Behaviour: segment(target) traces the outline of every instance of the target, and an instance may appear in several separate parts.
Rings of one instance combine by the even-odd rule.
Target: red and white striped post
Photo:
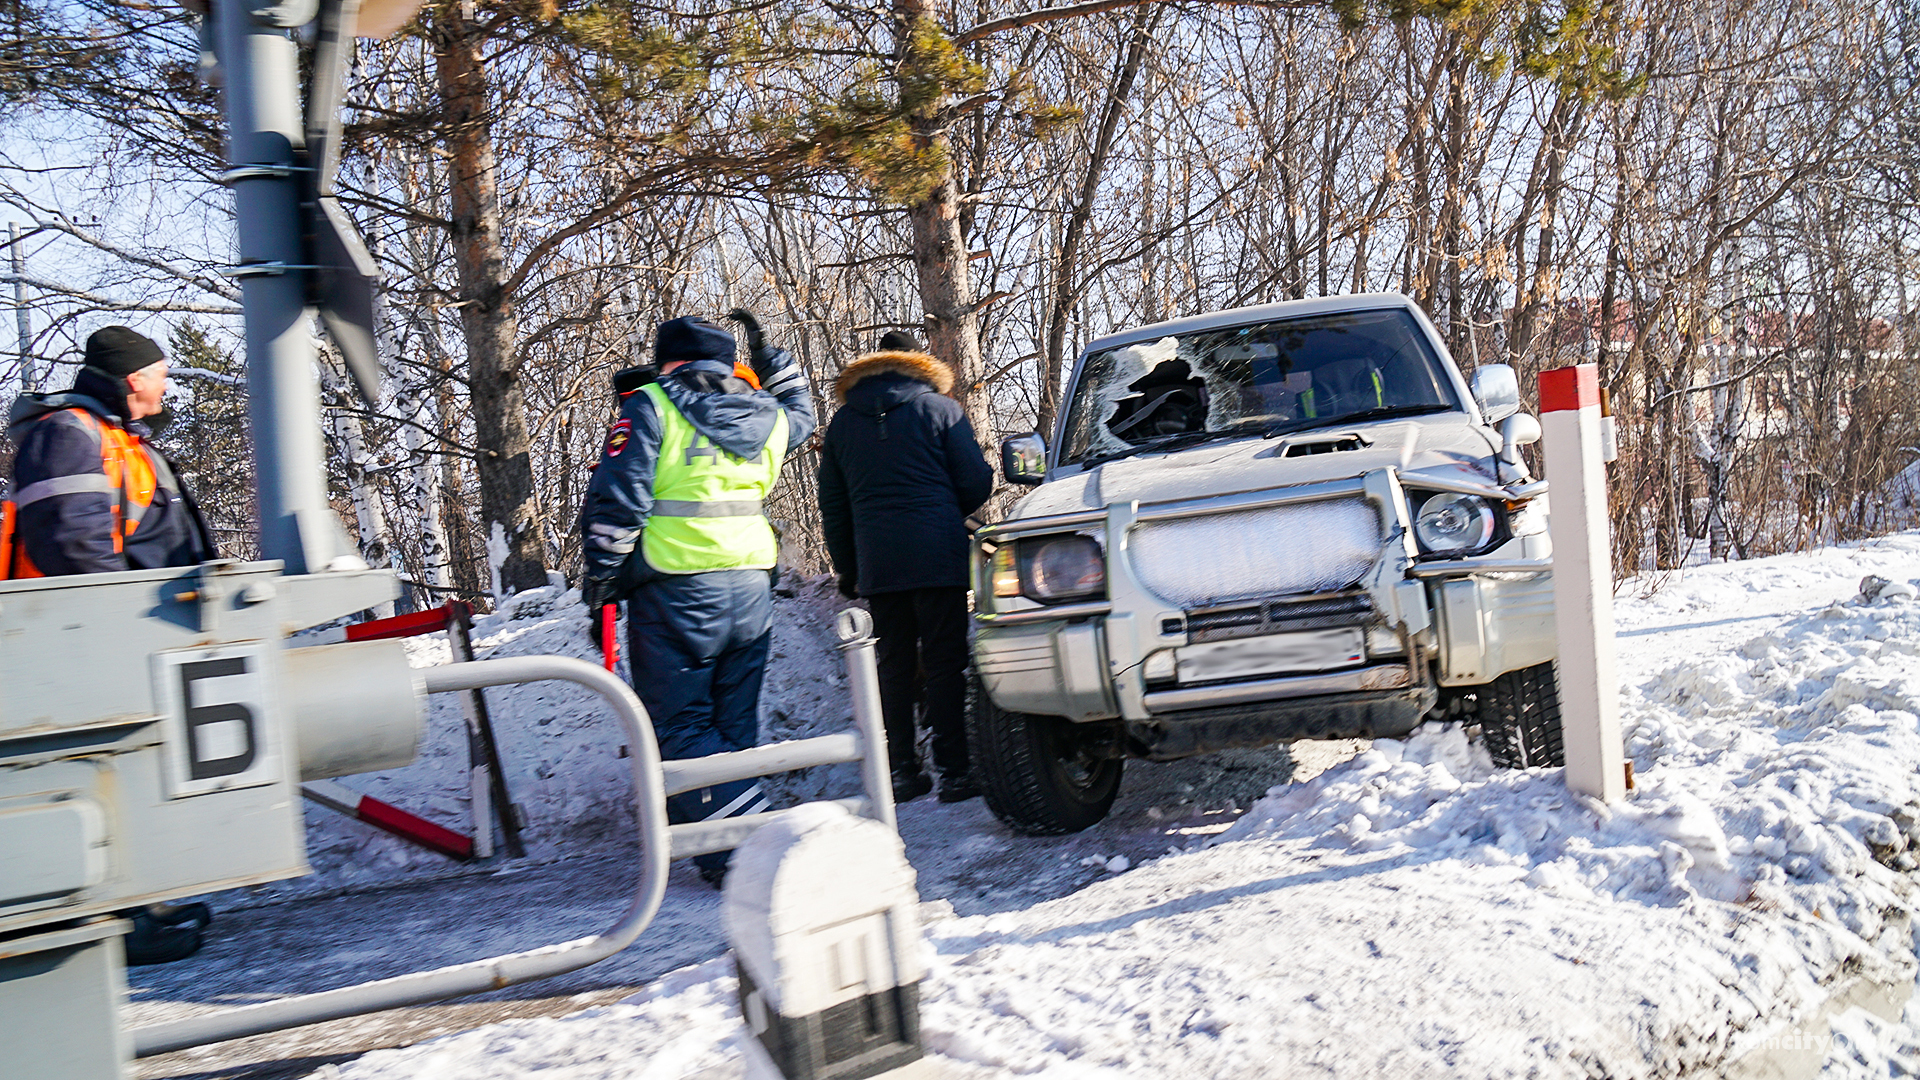
[[[1568,788],[1611,802],[1624,798],[1627,782],[1618,706],[1607,495],[1602,438],[1601,400],[1595,365],[1585,364],[1544,371],[1539,378],[1542,437],[1551,510],[1550,529],[1553,551],[1553,583],[1558,651],[1557,668]]]

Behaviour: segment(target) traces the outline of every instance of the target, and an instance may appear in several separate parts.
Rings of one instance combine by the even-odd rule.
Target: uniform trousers
[[[772,606],[769,574],[766,570],[742,569],[662,576],[637,587],[628,597],[628,640],[633,684],[652,721],[663,760],[684,759],[749,748],[758,744],[760,693],[769,651]],[[757,780],[741,780],[676,795],[667,800],[669,820],[677,824],[762,812],[770,806]],[[695,857],[702,867],[724,867],[730,852]]]

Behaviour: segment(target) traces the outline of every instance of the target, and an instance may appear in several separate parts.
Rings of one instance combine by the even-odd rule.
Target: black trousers
[[[916,672],[925,672],[925,724],[931,733],[934,766],[944,774],[964,774],[969,768],[964,716],[968,657],[966,589],[959,587],[939,587],[883,593],[867,597],[877,638],[876,655],[879,686],[890,761],[894,768],[917,769],[914,710]]]

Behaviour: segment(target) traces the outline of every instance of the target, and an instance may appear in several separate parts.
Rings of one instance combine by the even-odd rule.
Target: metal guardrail
[[[659,912],[671,858],[734,848],[770,817],[771,813],[679,825],[668,824],[665,801],[669,794],[811,766],[859,761],[868,797],[839,803],[896,828],[869,615],[857,609],[842,610],[836,623],[848,669],[856,731],[769,745],[711,757],[662,763],[649,715],[630,687],[602,668],[569,657],[541,656],[492,659],[422,669],[419,673],[426,694],[548,680],[567,680],[594,691],[609,702],[627,731],[637,822],[641,840],[640,873],[629,907],[617,922],[599,935],[453,966],[196,1016],[132,1030],[134,1056],[146,1057],[195,1046],[403,1006],[474,994],[571,972],[612,956],[636,940]]]
[[[1204,686],[1193,686],[1145,693],[1142,701],[1149,713],[1159,714],[1195,709],[1341,693],[1351,693],[1404,688],[1414,682],[1412,674],[1405,664],[1383,664],[1341,671],[1276,677],[1253,681]]]
[[[1133,519],[1142,523],[1265,509],[1367,494],[1367,475],[1356,477],[1198,498],[1140,504]]]
[[[976,532],[979,539],[996,542],[1022,535],[1052,531],[1068,531],[1078,528],[1105,524],[1108,510],[1103,508],[999,522],[986,526]]]
[[[1354,478],[1195,499],[1134,505],[1122,531],[1137,523],[1263,509],[1335,498],[1368,495],[1383,503],[1402,501],[1393,469],[1385,469]],[[975,611],[971,617],[977,625],[999,627],[1046,623],[1109,615],[1114,604],[1108,598],[1000,611]],[[1460,577],[1486,573],[1543,573],[1552,571],[1552,559],[1465,559],[1415,563],[1407,567],[1407,576],[1417,579]],[[1054,532],[1086,527],[1128,509],[1127,504],[1114,504],[1100,511],[1085,511],[1001,523],[979,530],[981,539],[998,542],[1038,532]],[[1508,488],[1420,477],[1414,481],[1420,488],[1474,494],[1497,499],[1538,497],[1546,492],[1545,480]],[[1387,495],[1370,488],[1368,478],[1377,475],[1387,475]],[[1126,571],[1127,565],[1110,554],[1106,561],[1111,575]],[[980,559],[973,560],[976,596],[982,593]]]

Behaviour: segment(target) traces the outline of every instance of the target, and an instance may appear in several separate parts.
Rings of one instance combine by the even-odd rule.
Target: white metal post
[[[485,860],[493,857],[493,809],[491,803],[491,768],[485,757],[480,738],[477,718],[470,693],[462,699],[468,725],[470,770],[469,777],[470,809],[470,825],[474,842],[474,858]]]
[[[877,677],[877,665],[871,615],[863,609],[848,607],[836,616],[836,630],[840,640],[838,647],[846,658],[848,681],[856,728],[861,740],[861,770],[872,816],[892,828],[897,828],[892,792],[891,777]]]
[[[1544,371],[1539,379],[1545,471],[1551,502],[1550,531],[1553,549],[1553,582],[1558,650],[1557,666],[1568,788],[1609,801],[1623,799],[1626,789],[1625,761],[1619,721],[1606,482],[1603,460],[1601,411],[1596,366],[1586,364]]]
[[[830,803],[811,803],[778,813],[737,848],[725,889],[724,922],[737,964],[740,1004],[750,1036],[743,1041],[745,1080],[833,1080],[850,1077],[892,1080],[938,1080],[944,1073],[923,1055],[919,1003],[928,954],[918,922],[915,875],[895,830]]]

